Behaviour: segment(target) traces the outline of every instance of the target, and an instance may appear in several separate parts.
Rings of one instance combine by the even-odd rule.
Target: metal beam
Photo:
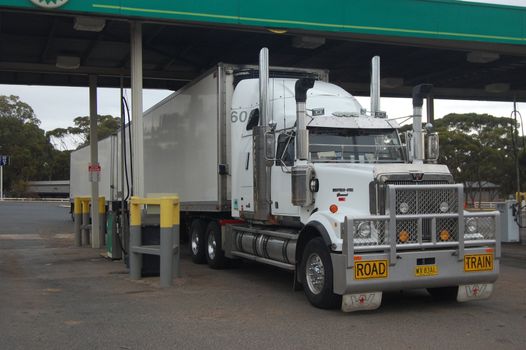
[[[84,66],[74,70],[68,70],[57,68],[55,65],[49,64],[25,63],[13,62],[0,62],[0,71],[21,73],[22,72],[43,74],[43,73],[67,75],[69,76],[76,75],[92,75],[112,77],[130,77],[130,73],[129,69],[119,68],[111,68],[88,66]],[[144,79],[155,79],[177,81],[186,82],[190,81],[197,76],[198,72],[191,72],[185,71],[181,72],[173,71],[169,72],[163,71],[144,71]]]
[[[491,101],[502,101],[509,102],[513,101],[516,95],[517,102],[526,102],[526,90],[513,90],[503,93],[492,93],[488,92],[483,89],[455,88],[437,88],[439,87],[433,89],[433,97],[436,99],[474,100]],[[356,96],[369,96],[370,92],[370,85],[368,84],[357,83],[337,81],[332,81],[332,83],[339,85]],[[383,97],[402,97],[407,98],[412,96],[412,86],[402,86],[402,87],[391,89],[382,88],[382,93]]]

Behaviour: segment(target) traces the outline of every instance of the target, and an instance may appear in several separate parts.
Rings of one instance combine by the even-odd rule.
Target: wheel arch
[[[298,267],[301,263],[305,247],[309,241],[315,238],[321,237],[328,248],[332,243],[329,235],[325,227],[320,222],[316,221],[310,221],[301,231],[297,242],[296,249],[295,257],[296,265],[296,270],[298,270]],[[300,274],[296,274],[298,282],[302,283]]]

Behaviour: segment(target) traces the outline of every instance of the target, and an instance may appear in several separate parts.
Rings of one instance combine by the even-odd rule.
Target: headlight
[[[466,231],[467,233],[472,234],[476,233],[478,228],[477,225],[477,221],[473,218],[468,218],[465,223]]]
[[[441,203],[439,208],[442,213],[445,213],[449,211],[449,204],[447,202],[443,202]]]
[[[402,202],[399,206],[399,210],[402,214],[406,214],[409,210],[409,204],[405,202]]]
[[[358,236],[361,238],[370,238],[371,236],[371,226],[369,222],[363,222],[359,224],[357,230]]]

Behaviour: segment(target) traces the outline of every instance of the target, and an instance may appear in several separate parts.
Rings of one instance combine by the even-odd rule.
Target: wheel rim
[[[209,258],[213,260],[215,257],[216,246],[216,242],[215,238],[213,234],[209,234],[208,241],[208,254]]]
[[[191,246],[192,252],[195,256],[196,255],[199,253],[199,236],[196,231],[192,232]]]
[[[325,275],[324,266],[320,256],[316,253],[312,253],[309,257],[306,264],[306,278],[309,289],[313,294],[320,294],[323,289],[325,280]]]

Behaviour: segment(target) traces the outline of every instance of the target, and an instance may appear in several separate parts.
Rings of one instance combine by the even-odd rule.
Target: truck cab
[[[464,211],[463,185],[455,184],[447,166],[436,164],[435,159],[415,159],[412,149],[423,149],[424,133],[405,138],[411,146],[402,144],[397,123],[385,116],[368,114],[353,96],[338,86],[322,81],[305,82],[301,79],[269,78],[268,83],[268,119],[262,123],[260,108],[260,79],[246,79],[238,84],[233,94],[231,119],[232,185],[232,217],[243,221],[227,229],[223,244],[227,256],[251,259],[294,271],[296,282],[302,285],[308,299],[313,305],[323,308],[341,307],[346,312],[380,307],[383,291],[426,287],[433,296],[456,298],[460,301],[490,297],[498,272],[498,260],[500,256],[498,229],[498,213],[471,213]],[[297,95],[303,93],[306,101],[298,101]],[[305,90],[298,92],[298,85],[307,85]]]

